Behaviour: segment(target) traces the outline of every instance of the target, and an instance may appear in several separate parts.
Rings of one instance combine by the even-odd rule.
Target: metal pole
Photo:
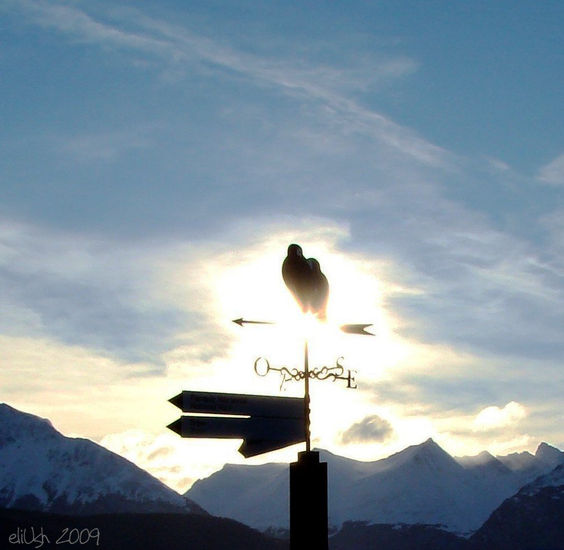
[[[310,412],[310,405],[309,382],[309,371],[308,348],[308,343],[306,339],[305,343],[304,364],[304,405],[305,409],[304,414],[305,424],[306,446],[306,452],[310,452],[310,420],[309,416]]]
[[[320,463],[318,451],[310,451],[310,410],[308,342],[306,338],[304,353],[304,410],[306,445],[306,451],[298,453],[298,461],[290,464],[290,550],[328,550],[328,515],[327,492],[327,463]]]

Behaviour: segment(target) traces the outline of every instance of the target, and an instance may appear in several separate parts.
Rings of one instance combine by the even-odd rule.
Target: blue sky
[[[370,460],[432,436],[453,455],[533,449],[542,440],[564,447],[562,409],[564,180],[562,3],[558,2],[260,2],[46,2],[6,0],[0,4],[0,193],[0,325],[3,401],[49,418],[63,431],[95,439],[129,456],[177,488],[237,457],[237,443],[176,441],[161,429],[177,415],[165,401],[182,388],[278,393],[278,383],[253,378],[251,364],[256,355],[279,353],[271,336],[230,325],[229,319],[256,314],[273,318],[292,305],[278,273],[288,243],[297,242],[319,259],[331,285],[334,317],[349,315],[345,322],[375,322],[377,336],[369,342],[343,341],[342,349],[359,373],[359,390],[318,389],[314,439],[320,447]],[[266,456],[270,460],[294,458],[293,450]],[[332,399],[342,399],[345,415],[331,410]]]

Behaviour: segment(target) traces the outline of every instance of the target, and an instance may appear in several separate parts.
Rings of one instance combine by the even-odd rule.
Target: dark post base
[[[298,453],[298,461],[290,464],[290,550],[328,550],[328,516],[327,493],[327,463],[319,463],[319,451],[306,451]]]

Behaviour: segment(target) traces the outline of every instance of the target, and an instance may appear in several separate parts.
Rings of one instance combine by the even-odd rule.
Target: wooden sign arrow
[[[303,419],[295,418],[226,417],[216,416],[183,416],[167,427],[183,437],[194,438],[245,439],[238,451],[246,458],[305,441],[305,429]]]
[[[167,427],[183,437],[194,438],[232,438],[245,440],[238,451],[247,458],[305,441],[305,399],[295,398],[211,392],[183,391],[169,401],[186,413],[199,413],[182,416]],[[211,413],[211,416],[205,416],[201,413]]]
[[[225,393],[185,390],[168,401],[187,413],[208,413],[213,414],[287,418],[304,418],[304,398]]]

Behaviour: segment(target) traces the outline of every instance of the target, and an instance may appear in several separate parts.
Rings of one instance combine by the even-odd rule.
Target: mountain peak
[[[489,451],[485,450],[481,452],[476,456],[482,461],[485,462],[490,462],[494,460],[497,460]]]
[[[485,450],[476,455],[456,457],[457,462],[458,462],[464,466],[476,467],[477,466],[482,466],[499,462],[499,460],[486,450]]]
[[[564,462],[564,453],[556,448],[544,442],[542,442],[538,447],[535,454],[535,457],[545,463],[555,467],[560,464]]]
[[[438,453],[442,455],[448,455],[440,445],[435,442],[433,438],[429,438],[422,443],[413,447],[418,449],[423,450],[427,452]]]
[[[49,512],[78,514],[104,512],[183,512],[199,508],[149,474],[124,458],[87,439],[69,438],[58,432],[49,421],[15,409],[5,404],[0,405],[0,507],[8,508],[36,509]]]
[[[505,465],[511,470],[515,472],[521,472],[526,471],[534,467],[536,460],[535,456],[526,450],[522,452],[514,452],[507,455],[498,455],[497,458]]]
[[[562,452],[553,446],[545,442],[541,442],[538,447],[535,454],[537,455],[540,453],[550,452],[557,451],[558,453]]]
[[[383,461],[387,467],[393,466],[397,466],[414,462],[422,465],[425,464],[433,469],[442,469],[451,467],[458,468],[462,467],[443,449],[431,438],[429,438],[422,443],[411,446],[391,456]]]
[[[29,413],[22,412],[4,403],[0,403],[0,443],[6,444],[19,439],[44,439],[53,437],[60,435],[48,419],[41,418]]]

